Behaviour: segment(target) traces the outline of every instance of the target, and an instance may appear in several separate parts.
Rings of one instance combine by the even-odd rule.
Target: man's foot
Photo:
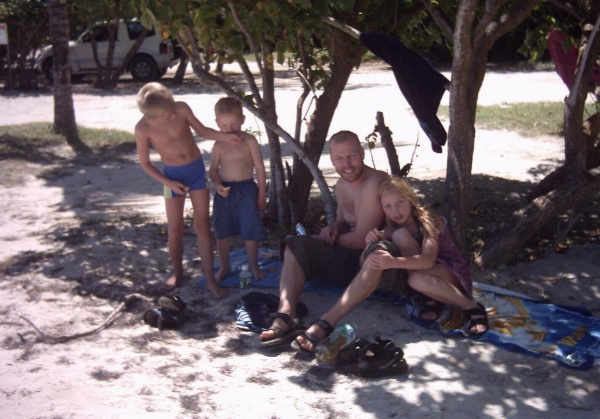
[[[253,267],[251,265],[250,270],[253,275],[255,280],[260,280],[266,276],[266,272],[262,270],[257,266]]]
[[[290,315],[283,313],[277,313],[271,327],[263,332],[259,335],[260,347],[269,347],[278,346],[285,343],[288,343],[294,339],[299,333],[299,326],[296,321]]]
[[[305,331],[298,335],[292,346],[297,349],[307,352],[314,353],[315,347],[329,335],[334,331],[333,326],[323,319],[320,319],[314,323]]]
[[[167,279],[162,285],[162,287],[166,290],[172,291],[180,285],[182,281],[182,278],[175,275],[173,275]]]
[[[218,282],[222,281],[225,277],[227,275],[230,273],[231,273],[231,269],[228,266],[227,268],[221,267],[215,276],[215,280]]]
[[[216,299],[220,299],[225,297],[228,295],[228,291],[224,288],[221,287],[215,283],[214,283],[207,281],[206,286],[207,289],[211,292],[212,296]]]

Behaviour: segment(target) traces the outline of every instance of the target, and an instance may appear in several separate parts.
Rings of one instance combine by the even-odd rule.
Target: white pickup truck
[[[161,34],[152,29],[148,32],[144,41],[132,59],[126,71],[130,73],[134,80],[146,82],[156,80],[163,76],[171,66],[177,64],[178,60],[175,55],[173,43],[170,39],[162,39]],[[91,37],[95,38],[99,61],[105,66],[109,42],[109,35],[106,23],[98,23],[92,28],[85,31],[74,41],[69,41],[71,73],[74,77],[97,73],[98,69],[94,57]],[[121,20],[118,22],[112,66],[115,68],[119,67],[144,28],[138,20]],[[50,82],[53,78],[53,54],[51,46],[45,46],[36,60],[35,69],[45,75]]]

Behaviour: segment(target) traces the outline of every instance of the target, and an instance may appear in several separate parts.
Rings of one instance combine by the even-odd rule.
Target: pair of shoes
[[[318,343],[326,338],[334,331],[334,327],[329,323],[322,319],[320,319],[313,323],[313,324],[325,331],[325,335],[321,340],[315,335],[304,330],[299,333],[298,336],[302,336],[310,342],[311,342],[316,349]],[[304,352],[312,354],[314,353],[314,351],[308,350],[301,346],[297,339],[294,339],[291,346],[295,349]]]
[[[364,339],[357,339],[341,351],[338,356],[338,364],[344,372],[358,375],[362,377],[371,378],[383,377],[404,374],[408,371],[408,366],[404,358],[404,353],[402,349],[398,347],[390,340],[376,337],[374,343]]]
[[[486,309],[481,303],[477,303],[478,307],[473,308],[468,310],[465,310],[465,314],[468,322],[467,325],[467,332],[470,337],[479,337],[485,334],[489,330],[489,326]],[[481,325],[485,326],[485,330],[481,332],[471,332],[471,329],[477,325]]]
[[[300,327],[295,319],[285,313],[277,313],[274,317],[280,319],[284,321],[288,327],[288,329],[284,331],[279,326],[273,325],[266,330],[269,331],[273,331],[275,336],[273,339],[265,341],[260,341],[260,347],[264,348],[267,347],[274,347],[289,343],[291,341],[300,333]]]
[[[438,320],[444,308],[444,304],[434,299],[424,296],[419,300],[419,320],[427,326],[431,326],[434,322]],[[423,315],[432,315],[426,317]]]
[[[158,301],[160,307],[146,310],[143,316],[144,322],[152,327],[156,327],[160,330],[168,329],[173,330],[179,329],[183,324],[185,320],[185,312],[186,304],[178,295],[173,294],[165,296],[161,296]]]

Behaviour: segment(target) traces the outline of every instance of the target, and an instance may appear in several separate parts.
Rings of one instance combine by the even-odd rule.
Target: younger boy
[[[209,174],[216,190],[213,203],[213,216],[215,231],[217,238],[217,250],[221,266],[216,276],[217,281],[221,280],[231,271],[229,265],[230,237],[240,235],[244,241],[249,260],[249,268],[257,281],[266,275],[258,266],[258,241],[266,239],[266,235],[259,212],[266,209],[266,174],[259,143],[255,137],[242,131],[242,126],[245,120],[240,101],[234,98],[226,97],[219,100],[215,106],[216,122],[221,132],[236,134],[242,138],[242,142],[238,144],[219,142],[213,145]],[[256,172],[256,183],[253,179]]]
[[[164,185],[166,210],[168,227],[168,247],[174,272],[163,285],[168,289],[174,289],[179,285],[183,277],[183,244],[185,195],[189,192],[194,214],[193,224],[197,237],[197,245],[208,289],[216,299],[227,295],[226,290],[217,285],[214,275],[214,260],[209,221],[209,195],[206,185],[205,169],[200,150],[193,137],[192,128],[200,137],[230,143],[240,142],[239,136],[234,133],[222,133],[204,126],[195,116],[190,107],[184,102],[174,100],[171,91],[160,83],[152,82],[142,87],[137,96],[138,106],[143,115],[135,127],[135,137],[140,165],[146,173]],[[164,166],[164,175],[150,160],[150,145],[157,151]]]

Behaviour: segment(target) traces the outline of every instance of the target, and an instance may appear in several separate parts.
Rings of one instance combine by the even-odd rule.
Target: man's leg
[[[194,211],[194,220],[193,224],[197,237],[197,241],[198,251],[201,258],[202,267],[205,275],[207,288],[212,293],[215,298],[221,298],[227,295],[227,291],[216,283],[214,272],[214,262],[213,247],[209,221],[209,193],[207,189],[189,191]]]
[[[179,285],[183,277],[183,244],[184,220],[183,213],[185,201],[184,197],[165,198],[165,204],[168,228],[168,248],[172,265],[172,273],[162,286],[169,289],[173,289]]]
[[[284,255],[280,278],[280,300],[278,312],[286,314],[294,318],[296,317],[296,308],[301,296],[305,283],[306,279],[302,269],[299,264],[295,256],[288,246],[285,248]],[[272,340],[277,337],[273,330],[266,330],[260,334],[259,341],[263,342]],[[273,326],[279,327],[282,332],[288,332],[289,326],[285,323],[283,319],[277,318],[273,321]]]
[[[319,318],[327,321],[330,325],[335,326],[341,318],[372,294],[377,288],[383,271],[372,269],[364,263],[359,272],[346,289],[342,295],[332,307]],[[325,330],[314,323],[306,332],[315,336],[320,343],[325,337]],[[314,344],[308,340],[305,336],[300,335],[297,339],[298,344],[303,348],[312,352],[314,351]]]

